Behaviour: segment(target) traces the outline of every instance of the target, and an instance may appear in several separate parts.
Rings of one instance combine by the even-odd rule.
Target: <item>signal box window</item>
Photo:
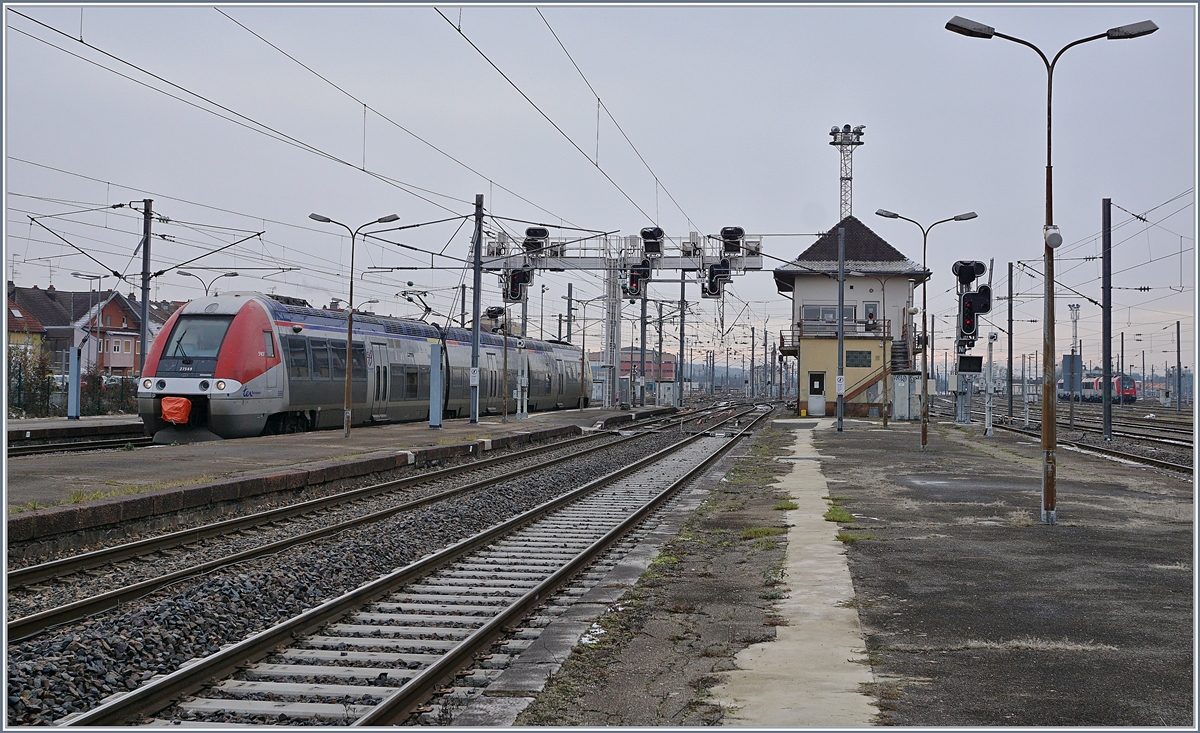
[[[845,367],[860,367],[870,368],[872,363],[872,351],[856,351],[847,350],[845,353]]]

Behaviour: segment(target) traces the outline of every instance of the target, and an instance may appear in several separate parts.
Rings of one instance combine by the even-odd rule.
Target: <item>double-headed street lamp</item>
[[[204,288],[206,297],[208,296],[210,287],[218,280],[225,277],[238,277],[238,272],[227,272],[217,276],[206,284],[201,277],[188,271],[178,270],[177,274],[196,278],[200,281]]]
[[[348,226],[320,214],[310,213],[309,218],[318,222],[336,224],[346,229],[351,235],[351,252],[349,286],[349,296],[347,300],[347,332],[345,366],[344,405],[344,418],[343,422],[344,438],[349,438],[351,421],[351,377],[353,369],[352,354],[352,328],[354,307],[353,300],[354,244],[358,233],[367,226],[397,221],[400,217],[396,214],[390,214],[362,225],[353,230]],[[367,303],[379,302],[372,300]]]
[[[1056,398],[1054,288],[1055,280],[1053,250],[1062,243],[1062,238],[1053,222],[1052,169],[1052,78],[1055,65],[1065,51],[1080,44],[1101,39],[1117,40],[1141,37],[1159,29],[1151,20],[1113,28],[1103,33],[1073,41],[1062,48],[1051,60],[1035,45],[1027,41],[997,32],[990,26],[955,16],[945,25],[946,29],[969,37],[989,39],[994,36],[1026,46],[1034,50],[1044,63],[1047,73],[1045,203],[1044,246],[1044,354],[1042,396],[1042,435],[1043,469],[1041,522],[1048,524],[1056,524]]]
[[[939,224],[954,221],[964,221],[976,218],[977,214],[973,211],[968,212],[935,222],[926,227],[914,220],[884,209],[878,209],[875,213],[883,218],[901,219],[912,223],[920,229],[923,235],[922,256],[922,268],[926,276],[922,284],[923,303],[922,308],[922,372],[921,449],[925,451],[927,444],[927,436],[929,416],[929,401],[927,379],[929,369],[928,356],[927,303],[927,285],[930,274],[926,263],[927,253],[927,239],[930,230]]]

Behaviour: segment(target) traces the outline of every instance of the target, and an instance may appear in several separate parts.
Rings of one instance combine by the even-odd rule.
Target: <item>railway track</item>
[[[232,722],[385,725],[406,721],[412,711],[505,635],[517,628],[525,616],[547,603],[554,593],[589,567],[728,450],[747,429],[769,413],[759,412],[749,426],[725,433],[703,432],[673,440],[665,447],[540,504],[240,640],[141,683],[126,694],[111,697],[83,712],[57,721],[64,725],[118,725],[141,720],[168,707],[164,722],[182,719]],[[501,667],[512,655],[498,653],[482,664]],[[497,673],[484,669],[470,674],[475,681],[484,681]]]
[[[1194,471],[1191,465],[1118,450],[1109,447],[1068,440],[1059,437],[1057,443],[1081,450],[1180,473],[1190,474]],[[1040,437],[1040,429],[1026,428],[1006,423],[1006,417],[1003,421],[999,415],[994,414],[993,427],[1034,437]],[[1113,435],[1119,435],[1131,440],[1179,446],[1178,442],[1168,441],[1130,434],[1122,434],[1114,431]],[[931,406],[931,411],[943,417],[954,418],[953,404],[948,406],[944,403],[936,403]],[[981,422],[985,414],[983,410],[972,409],[971,414],[979,418]],[[1060,422],[1060,428],[1065,424]],[[1190,443],[1185,446],[1191,448]]]
[[[347,491],[302,502],[12,570],[6,574],[10,619],[6,625],[9,639],[19,639],[57,625],[80,619],[144,596],[164,586],[330,536],[533,473],[553,464],[584,459],[611,446],[638,439],[640,433],[619,437],[606,431],[521,451],[515,453]],[[698,419],[694,414],[655,422],[642,426],[643,431],[657,425],[671,426]]]
[[[29,445],[9,445],[7,449],[8,458],[14,457],[64,452],[68,452],[145,447],[153,444],[153,438],[142,436],[124,438]]]

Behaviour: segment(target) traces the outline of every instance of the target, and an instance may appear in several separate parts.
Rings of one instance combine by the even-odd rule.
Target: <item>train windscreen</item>
[[[170,375],[209,376],[213,373],[221,345],[234,316],[185,315],[179,318],[162,352],[157,370],[158,375]]]

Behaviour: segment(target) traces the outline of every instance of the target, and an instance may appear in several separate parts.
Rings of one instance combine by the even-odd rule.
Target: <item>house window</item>
[[[10,311],[14,317],[18,318],[22,318],[23,317],[21,313],[18,309],[14,308],[11,308]]]
[[[124,353],[132,353],[132,344],[131,340],[124,340]]]
[[[821,306],[809,306],[807,305],[802,307],[802,319],[808,321],[815,321],[821,319]]]
[[[864,303],[864,316],[866,320],[879,320],[879,304],[874,302]]]
[[[107,315],[105,316],[104,317],[104,322],[105,326],[111,326],[111,316]]]
[[[845,353],[845,367],[861,367],[870,368],[872,363],[872,351],[855,351],[847,350]]]
[[[127,322],[127,318],[126,316],[122,316],[122,327],[127,327],[128,323]]]
[[[112,342],[112,349],[113,353],[120,353],[121,349],[121,341],[114,339]]]

